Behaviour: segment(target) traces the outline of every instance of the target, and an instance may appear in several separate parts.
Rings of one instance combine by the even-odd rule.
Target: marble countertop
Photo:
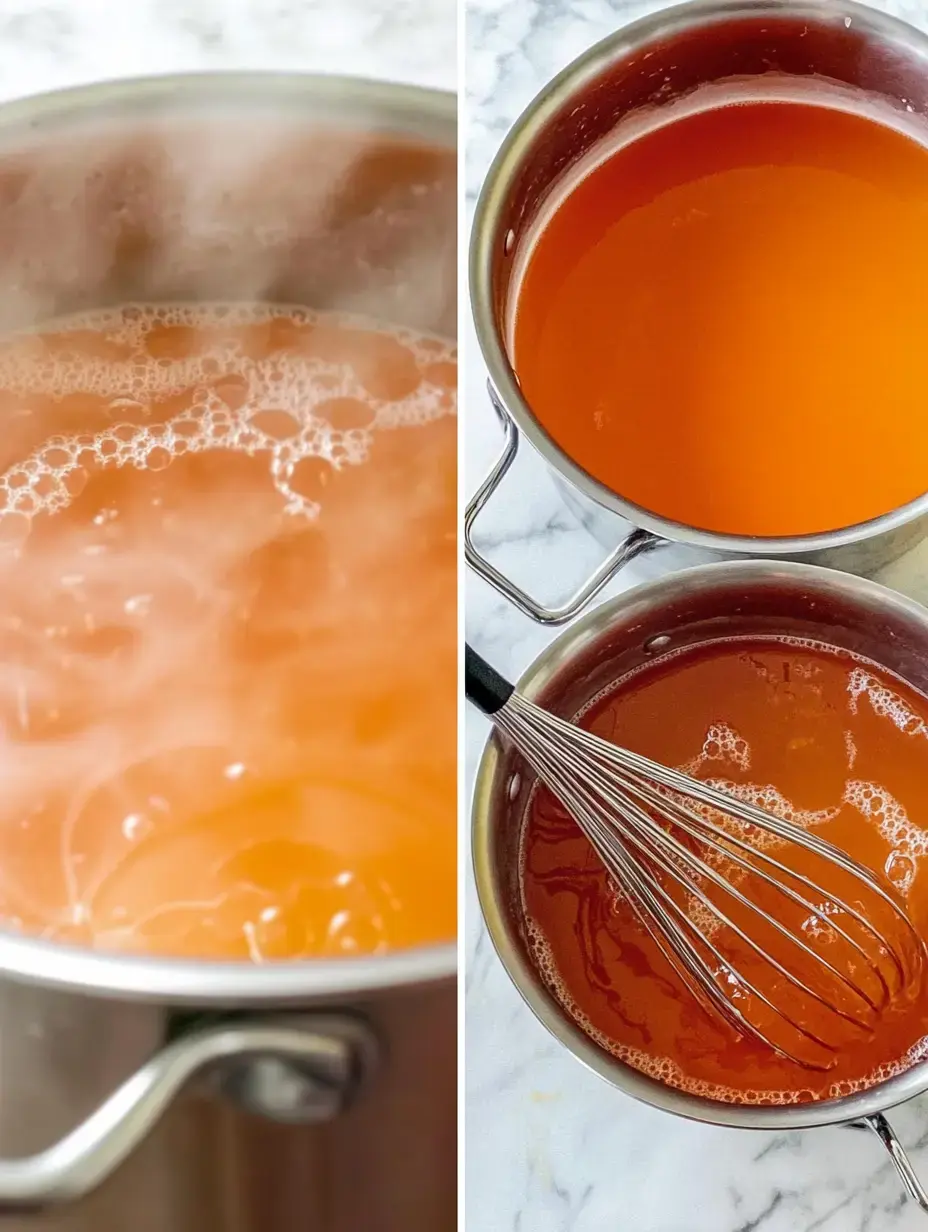
[[[457,53],[455,0],[0,0],[0,97],[13,97],[71,84],[116,77],[180,71],[241,68],[328,72],[397,80],[447,89],[455,88]]]
[[[905,1199],[885,1154],[874,1137],[840,1128],[783,1133],[726,1130],[693,1124],[635,1103],[586,1070],[549,1036],[521,1001],[497,959],[480,918],[472,878],[468,875],[466,907],[466,1204],[468,1232],[810,1232],[922,1232],[928,1218]],[[466,46],[467,192],[470,212],[480,182],[505,131],[546,80],[594,41],[656,5],[623,0],[467,0]],[[500,496],[478,523],[478,542],[497,565],[544,599],[560,599],[598,563],[604,552],[565,510],[537,458],[524,448]],[[472,574],[466,580],[467,637],[501,670],[516,676],[554,636],[517,613]],[[465,336],[466,491],[471,493],[499,452],[500,436],[488,404],[476,340],[471,329]],[[923,1179],[928,1179],[928,1095],[895,1111],[891,1118]],[[927,545],[886,573],[882,580],[928,599]],[[665,549],[630,566],[622,579],[623,588],[695,559],[691,553]],[[466,718],[467,784],[471,783],[488,724],[469,711]],[[909,0],[886,7],[918,24],[928,25],[928,4]]]

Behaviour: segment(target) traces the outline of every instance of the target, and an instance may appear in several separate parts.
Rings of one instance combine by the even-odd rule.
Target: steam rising
[[[30,153],[0,147],[0,272],[4,284],[0,329],[28,328],[49,318],[107,304],[215,300],[308,304],[317,309],[353,313],[444,337],[454,337],[456,291],[455,152],[376,132],[381,117],[358,118],[353,128],[313,128],[313,120],[290,121],[282,107],[261,120],[259,108],[247,105],[212,114],[203,105],[200,118],[95,122],[92,126],[69,115],[65,137],[38,138],[29,133]]]

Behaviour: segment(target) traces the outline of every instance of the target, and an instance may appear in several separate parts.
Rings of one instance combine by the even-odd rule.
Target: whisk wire
[[[809,878],[720,827],[694,813],[679,801],[648,790],[642,785],[628,784],[629,795],[640,795],[645,803],[664,808],[678,828],[753,876],[758,878],[796,905],[809,912],[811,917],[840,936],[864,960],[881,986],[881,996],[878,1002],[874,1000],[807,943],[756,904],[734,892],[733,886],[713,872],[708,873],[709,878],[762,918],[790,942],[820,962],[853,993],[865,1000],[872,1011],[878,1012],[890,998],[891,992],[882,970],[871,954],[833,918],[823,911],[822,900],[828,898],[832,904],[851,915],[879,942],[878,934],[861,914],[833,894],[828,894]],[[731,848],[738,848],[768,863],[784,874],[799,881],[816,893],[818,903],[809,900]],[[707,908],[714,909],[715,905],[709,899],[701,900]]]
[[[765,993],[746,977],[736,975],[725,956],[712,941],[701,934],[683,909],[658,881],[649,882],[625,848],[614,843],[608,827],[597,814],[595,797],[566,774],[560,761],[551,757],[550,733],[535,729],[532,741],[526,740],[523,755],[560,799],[599,854],[608,872],[625,891],[640,921],[695,997],[718,1011],[736,1030],[754,1032],[753,1026],[735,1002],[721,991],[698,950],[683,928],[689,929],[716,960],[731,982],[747,992],[784,1020],[806,1039],[827,1050],[827,1042],[799,1022],[790,1012],[775,1005]],[[828,1069],[828,1064],[819,1064],[791,1051],[787,1055],[812,1068]],[[659,902],[669,914],[660,925]],[[666,936],[669,931],[675,944],[668,946]]]
[[[924,944],[909,918],[871,872],[834,845],[803,829],[732,795],[610,743],[550,714],[522,698],[512,699],[521,714],[524,706],[536,711],[545,725],[555,725],[565,745],[593,754],[596,763],[603,762],[625,772],[623,787],[630,790],[632,780],[655,807],[678,810],[700,829],[698,833],[679,823],[691,836],[709,844],[704,832],[708,831],[801,883],[820,899],[826,899],[853,919],[880,944],[895,967],[900,983],[905,983],[905,969],[894,949],[886,946],[882,936],[865,915],[832,891],[826,891],[806,875],[783,864],[761,848],[749,843],[689,809],[678,800],[655,791],[649,784],[649,779],[749,824],[753,824],[786,842],[796,842],[825,859],[835,861],[846,872],[864,882],[905,925],[920,952]],[[792,900],[807,907],[824,925],[830,928],[861,953],[884,986],[885,978],[870,956],[842,928],[838,921],[822,914],[820,907],[801,899]],[[789,887],[773,879],[767,882],[789,897]],[[751,864],[750,869],[757,876],[764,877],[762,870]],[[727,857],[735,861],[733,852],[725,851]]]
[[[819,857],[871,891],[906,927],[913,961],[924,959],[925,945],[899,903],[872,872],[825,839],[733,795],[614,744],[544,710],[521,696],[468,647],[465,654],[468,697],[487,713],[572,816],[650,936],[694,997],[733,1026],[809,1069],[830,1069],[838,1046],[823,1028],[803,1020],[801,1004],[784,1006],[738,968],[715,938],[735,937],[788,987],[854,1028],[868,1031],[893,994],[883,968],[890,961],[898,990],[905,988],[910,975],[904,957],[865,913],[749,839],[748,828]],[[870,990],[807,940],[745,892],[755,880],[796,909],[841,940],[872,975],[880,991]],[[828,975],[860,1007],[837,1003],[765,947],[707,891],[710,886],[722,894]],[[752,1019],[744,1009],[762,1006],[801,1038],[823,1049],[829,1060],[809,1056]],[[852,921],[876,944],[879,960],[848,928]],[[693,908],[700,905],[714,922],[710,931],[694,917]],[[750,879],[736,884],[720,870],[730,868]],[[734,833],[717,819],[733,820],[742,830]],[[709,816],[695,810],[694,803],[709,809]]]
[[[656,879],[649,884],[636,863],[596,812],[598,802],[588,786],[563,770],[563,762],[542,711],[542,719],[526,716],[523,756],[564,805],[595,848],[609,873],[626,891],[640,921],[690,989],[701,1001],[707,997],[736,1030],[754,1031],[751,1023],[731,999],[722,993],[699,951],[680,925],[690,930],[737,986],[760,1001],[813,1044],[828,1048],[827,1042],[796,1020],[789,1011],[775,1005],[757,985],[732,971],[731,964],[714,943],[700,932],[686,912]],[[711,902],[706,902],[720,920],[794,984],[827,1006],[817,993],[757,946],[753,939]],[[676,878],[677,874],[670,863],[655,856],[645,843],[637,843],[643,854]],[[663,925],[653,926],[658,918],[657,900],[671,916]],[[661,930],[672,932],[676,949],[668,947]],[[797,1053],[788,1052],[794,1060],[820,1068]],[[648,826],[656,825],[644,812],[640,815]],[[857,1019],[847,1018],[857,1026],[866,1026]],[[663,838],[669,838],[658,826]]]
[[[746,801],[739,800],[709,785],[632,752],[610,744],[563,720],[554,719],[570,733],[580,737],[580,743],[597,757],[606,759],[625,771],[635,771],[666,787],[726,812],[733,812],[742,820],[753,823],[787,842],[797,840],[797,831],[803,835],[805,846],[825,858],[836,861],[845,871],[860,879],[900,917],[921,947],[922,942],[912,923],[873,873],[833,844]],[[861,915],[858,920],[872,932],[873,928]]]
[[[621,802],[614,798],[609,804],[626,822],[627,830],[623,838],[633,843],[647,860],[655,864],[697,899],[724,927],[737,936],[759,957],[763,958],[793,986],[861,1028],[866,1028],[867,1023],[830,1004],[822,994],[812,988],[774,956],[770,954],[698,887],[690,874],[680,871],[675,860],[667,856],[668,849],[676,857],[774,928],[780,936],[816,959],[854,994],[864,1000],[872,1011],[877,1012],[879,1007],[845,975],[837,970],[824,956],[817,953],[783,924],[745,896],[740,890],[653,820],[651,816],[632,802]],[[752,872],[756,871],[745,861],[745,865]],[[698,931],[688,915],[687,921]],[[700,933],[701,940],[706,943],[708,939]],[[645,832],[646,838],[642,840],[641,831]]]
[[[640,888],[641,876],[633,860],[616,861],[618,851],[608,825],[599,816],[605,806],[607,817],[621,816],[626,828],[622,839],[633,844],[645,860],[658,867],[713,913],[717,920],[797,989],[853,1025],[865,1031],[870,1023],[834,1005],[775,957],[769,954],[713,900],[702,893],[689,874],[681,871],[673,857],[696,870],[748,909],[761,916],[789,941],[817,960],[875,1013],[878,1008],[867,994],[774,918],[768,915],[711,867],[684,846],[633,801],[623,797],[601,773],[591,767],[582,786],[565,778],[563,771],[553,768],[549,757],[546,772],[575,819],[600,852],[609,852],[607,867],[621,884],[631,871]],[[650,889],[679,922],[715,957],[734,985],[749,992],[808,1039],[827,1049],[827,1042],[801,1024],[786,1011],[777,1008],[755,983],[732,971],[730,961],[695,924],[690,915],[657,880]],[[692,953],[698,968],[691,972],[708,992],[709,984],[717,992],[717,979],[698,967],[698,952],[678,928],[675,937]],[[550,733],[537,731],[537,744],[550,755],[553,746]],[[737,1008],[725,998],[730,1009]]]
[[[713,982],[705,983],[701,968],[701,959],[688,937],[671,921],[676,948],[669,946],[660,928],[655,928],[653,921],[659,918],[655,903],[655,888],[650,885],[623,847],[608,842],[608,827],[588,807],[575,780],[565,773],[560,761],[549,759],[545,730],[537,731],[531,722],[520,736],[520,750],[528,763],[561,801],[597,851],[607,871],[626,892],[641,921],[662,952],[697,998],[715,1008],[737,1029],[750,1027],[738,1008],[730,1003]],[[499,727],[507,731],[507,717],[501,714]],[[724,962],[723,956],[716,951],[719,961]]]
[[[736,1029],[747,1029],[753,1033],[754,1028],[732,998],[724,995],[719,988],[715,976],[725,974],[731,986],[748,992],[774,1013],[780,1016],[803,1037],[827,1050],[830,1045],[806,1025],[801,1024],[788,1010],[774,1004],[765,992],[748,978],[735,973],[729,961],[711,939],[700,933],[683,908],[658,882],[652,887],[646,887],[662,900],[665,907],[676,919],[671,918],[662,927],[670,930],[678,946],[683,946],[694,962],[686,967],[696,986],[692,991],[709,993],[714,1003],[722,1008],[729,1020],[733,1017]],[[686,934],[685,929],[690,930],[719,963],[719,971],[714,974],[707,969],[696,947]],[[663,952],[668,955],[667,948],[660,943],[660,931],[641,913],[639,904],[631,897],[632,907],[652,937],[657,940]],[[794,1059],[815,1068],[828,1069],[831,1062],[820,1065],[790,1050],[789,1055]],[[641,873],[629,862],[636,878],[641,880]],[[654,915],[652,907],[648,914]]]

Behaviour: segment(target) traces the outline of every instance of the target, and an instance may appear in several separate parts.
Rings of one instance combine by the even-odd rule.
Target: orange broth
[[[594,151],[551,193],[517,254],[511,351],[523,394],[543,427],[567,455],[607,488],[654,514],[697,528],[739,535],[798,536],[860,523],[905,504],[928,491],[928,424],[921,405],[928,382],[928,256],[920,239],[928,225],[928,153],[912,118],[891,113],[879,120],[836,106],[768,98],[697,109],[698,91],[686,115],[658,107],[649,129],[643,118],[628,140],[621,125],[609,150]]]
[[[4,926],[53,939],[124,951],[253,961],[366,954],[453,939],[455,928],[456,357],[444,341],[368,322],[267,305],[140,306],[69,319],[0,343],[0,755],[2,759],[0,911]]]
[[[638,670],[592,701],[577,719],[589,731],[713,783],[833,842],[894,886],[922,937],[928,934],[928,699],[879,666],[819,643],[734,636],[672,653]],[[740,1103],[788,1103],[846,1095],[900,1071],[928,1054],[928,1006],[918,992],[892,999],[873,1032],[851,1032],[827,1073],[797,1065],[730,1027],[697,1003],[610,879],[578,827],[546,790],[536,790],[527,813],[522,842],[522,895],[530,946],[549,987],[579,1025],[602,1047],[646,1074],[699,1096]],[[741,948],[738,970],[797,1012],[797,996],[784,981],[760,975],[759,958]],[[798,934],[835,959],[835,938],[809,913]],[[782,845],[768,849],[832,892],[843,887],[823,878],[824,867],[785,856]],[[791,969],[823,989],[813,958],[793,953]],[[827,1011],[800,1009],[805,1025],[831,1034]],[[769,909],[784,912],[783,900],[765,902],[752,885],[747,891]],[[756,921],[744,916],[740,922],[765,944]]]

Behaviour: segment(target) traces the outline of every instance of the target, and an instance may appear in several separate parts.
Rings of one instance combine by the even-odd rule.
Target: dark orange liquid
[[[663,763],[716,782],[830,840],[895,886],[920,934],[928,929],[928,700],[880,668],[813,644],[792,646],[768,639],[734,639],[691,649],[641,671],[593,704],[580,720],[583,727]],[[861,1088],[910,1064],[928,1032],[928,1009],[906,996],[889,1003],[874,1032],[853,1033],[824,1074],[802,1067],[738,1032],[700,1006],[609,880],[598,858],[562,807],[545,791],[538,791],[529,810],[524,836],[523,895],[535,949],[553,991],[581,1025],[602,1045],[641,1070],[683,1089],[726,1101],[779,1103],[833,1096]],[[741,947],[738,970],[795,1007],[797,998],[783,981],[762,975],[758,958]],[[799,933],[834,959],[836,945],[811,916]],[[816,988],[825,988],[813,959],[793,952],[790,967]],[[787,865],[813,875],[829,891],[837,890],[821,863],[785,858]],[[827,1010],[804,1008],[806,1025],[830,1030]],[[739,921],[758,935],[758,926],[742,913]],[[742,883],[755,898],[759,887]]]
[[[119,308],[0,345],[0,757],[4,787],[0,801],[0,920],[26,932],[103,948],[254,961],[363,954],[452,939],[455,931],[456,446],[454,349],[438,340],[296,309],[246,305],[235,308]]]
[[[884,124],[826,106],[772,101],[723,106],[689,115],[630,141],[583,178],[543,222],[517,295],[513,362],[527,400],[544,427],[571,458],[611,490],[658,515],[711,531],[764,536],[798,535],[856,524],[900,506],[928,490],[928,425],[922,406],[928,382],[928,256],[920,239],[928,225],[928,149]]]

